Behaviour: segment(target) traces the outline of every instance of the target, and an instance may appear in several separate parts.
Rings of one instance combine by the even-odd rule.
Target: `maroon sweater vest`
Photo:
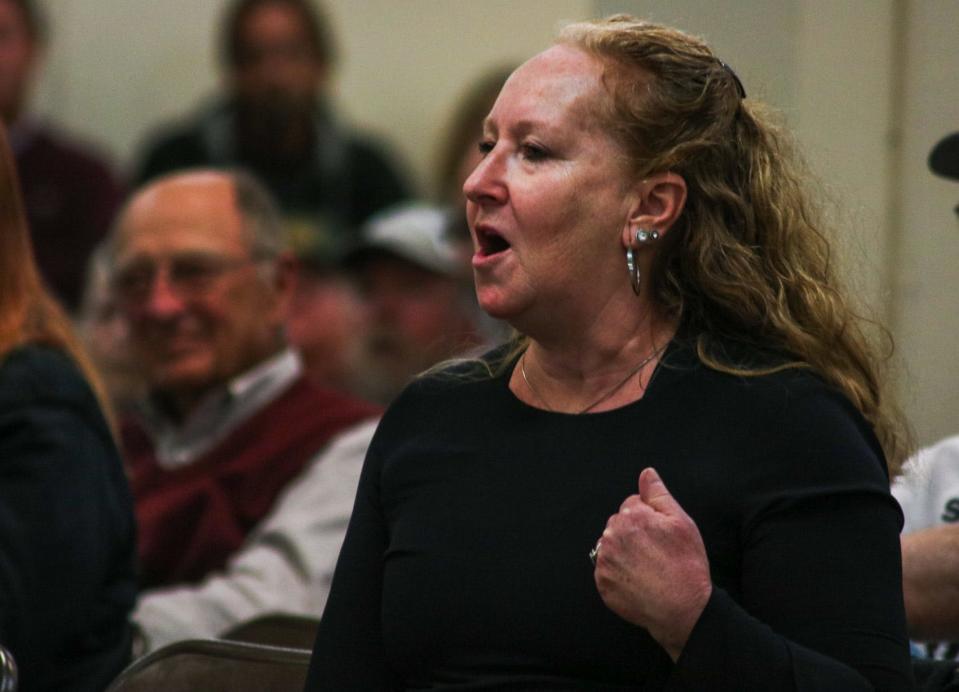
[[[244,422],[204,456],[183,467],[165,471],[158,465],[150,437],[135,421],[126,421],[121,434],[135,500],[138,529],[141,588],[198,582],[209,573],[223,568],[251,531],[271,509],[279,494],[333,436],[356,423],[380,413],[374,406],[332,391],[320,389],[300,376],[280,396]]]

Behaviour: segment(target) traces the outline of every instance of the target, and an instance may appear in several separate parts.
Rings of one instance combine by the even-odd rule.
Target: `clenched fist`
[[[712,591],[708,560],[700,533],[694,522],[671,495],[654,469],[648,467],[639,476],[639,494],[628,497],[615,515],[611,516],[602,535],[594,576],[599,593],[607,607],[624,619],[647,630],[669,654],[673,660],[677,660],[693,628],[709,599]]]

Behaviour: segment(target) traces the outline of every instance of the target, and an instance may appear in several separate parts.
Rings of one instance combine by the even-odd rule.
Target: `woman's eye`
[[[538,161],[547,158],[548,152],[541,146],[533,144],[524,144],[521,148],[521,152],[524,158],[531,161]]]
[[[494,143],[490,140],[481,140],[478,144],[478,149],[480,154],[484,156],[490,152],[494,148]]]

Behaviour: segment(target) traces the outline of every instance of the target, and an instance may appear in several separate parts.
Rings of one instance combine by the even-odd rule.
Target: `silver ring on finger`
[[[597,541],[594,547],[589,551],[588,556],[592,564],[595,566],[596,564],[600,548],[601,548],[601,538],[597,540]]]

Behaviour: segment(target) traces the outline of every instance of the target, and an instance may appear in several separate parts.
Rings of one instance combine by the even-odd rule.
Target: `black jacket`
[[[135,600],[135,536],[132,501],[118,453],[94,394],[73,363],[64,354],[49,348],[28,345],[9,354],[0,364],[0,642],[11,651],[20,669],[20,692],[53,690],[88,691],[103,690],[129,661],[131,634],[128,617]]]

